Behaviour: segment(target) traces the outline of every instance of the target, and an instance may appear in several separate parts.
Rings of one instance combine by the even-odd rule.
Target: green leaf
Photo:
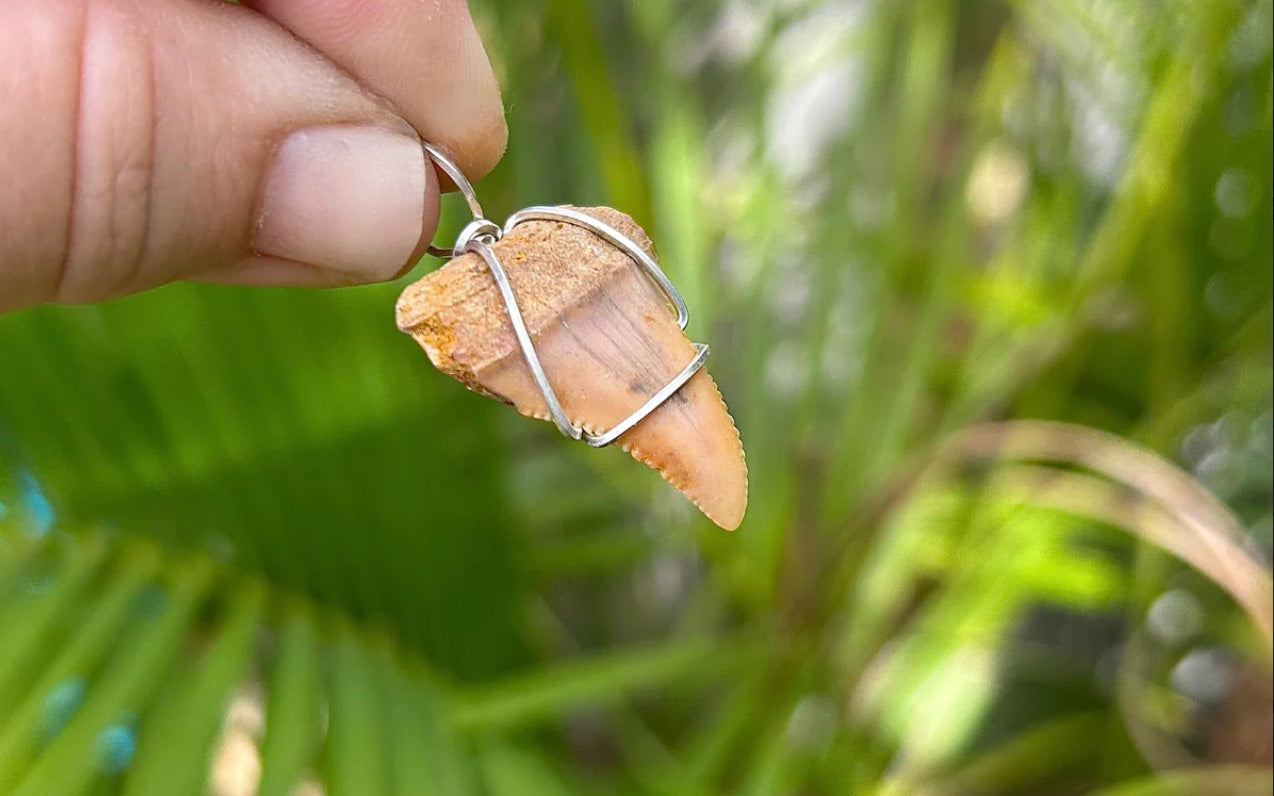
[[[129,771],[123,791],[126,796],[154,796],[167,793],[193,793],[202,789],[209,776],[209,753],[222,726],[227,704],[234,687],[242,678],[251,658],[262,619],[265,594],[261,584],[249,582],[234,594],[221,622],[191,677],[179,670],[169,676],[165,691],[138,730],[137,759]]]
[[[303,605],[294,602],[286,607],[278,628],[273,666],[268,679],[269,687],[266,718],[266,731],[262,749],[263,766],[259,792],[263,796],[285,796],[299,779],[301,774],[312,761],[318,746],[321,721],[320,693],[322,669],[314,617]]]

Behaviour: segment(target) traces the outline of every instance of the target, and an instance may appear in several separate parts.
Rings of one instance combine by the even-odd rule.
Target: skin
[[[215,0],[4,0],[0,10],[0,312],[41,304],[98,301],[183,279],[265,285],[328,286],[393,278],[413,263],[433,235],[437,219],[438,178],[413,148],[423,136],[450,152],[469,177],[477,180],[496,165],[507,140],[499,89],[464,0],[256,0],[235,5]]]

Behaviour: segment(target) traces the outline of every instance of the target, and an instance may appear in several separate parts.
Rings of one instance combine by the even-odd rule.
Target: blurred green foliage
[[[507,158],[477,189],[495,215],[532,203],[614,204],[646,225],[693,309],[692,334],[713,344],[711,367],[741,428],[752,475],[750,515],[736,535],[724,535],[622,452],[585,450],[438,375],[391,319],[399,284],[324,292],[177,285],[97,307],[44,307],[0,318],[0,794],[173,793],[354,794],[1145,794],[1270,792],[1269,639],[1258,630],[1271,534],[1271,3],[1233,0],[876,0],[474,1],[504,88],[511,134]],[[1094,438],[1072,425],[981,425],[1031,417],[1103,429],[1124,439]],[[464,217],[453,201],[443,239]]]

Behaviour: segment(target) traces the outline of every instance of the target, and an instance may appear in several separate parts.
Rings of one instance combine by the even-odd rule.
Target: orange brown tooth
[[[593,434],[601,434],[625,418],[680,373],[696,353],[664,297],[629,256],[587,229],[561,221],[524,221],[493,245],[512,285],[537,352],[559,400],[572,422]],[[503,301],[485,262],[475,253],[456,258],[405,289],[397,304],[397,324],[419,342],[437,368],[474,390],[509,403],[524,415],[549,420],[548,408],[519,347]],[[740,524],[747,504],[747,469],[738,433],[712,378],[701,368],[679,390],[616,442],[634,457],[657,471],[719,525],[731,531]],[[624,234],[653,256],[651,241],[629,216],[609,208],[580,208]]]

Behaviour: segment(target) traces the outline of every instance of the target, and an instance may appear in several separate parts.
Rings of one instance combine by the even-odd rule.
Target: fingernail
[[[372,127],[337,126],[305,129],[292,133],[278,149],[265,181],[254,245],[257,253],[336,270],[372,281],[393,278],[415,254],[426,231],[426,163],[419,142],[399,134]]]

